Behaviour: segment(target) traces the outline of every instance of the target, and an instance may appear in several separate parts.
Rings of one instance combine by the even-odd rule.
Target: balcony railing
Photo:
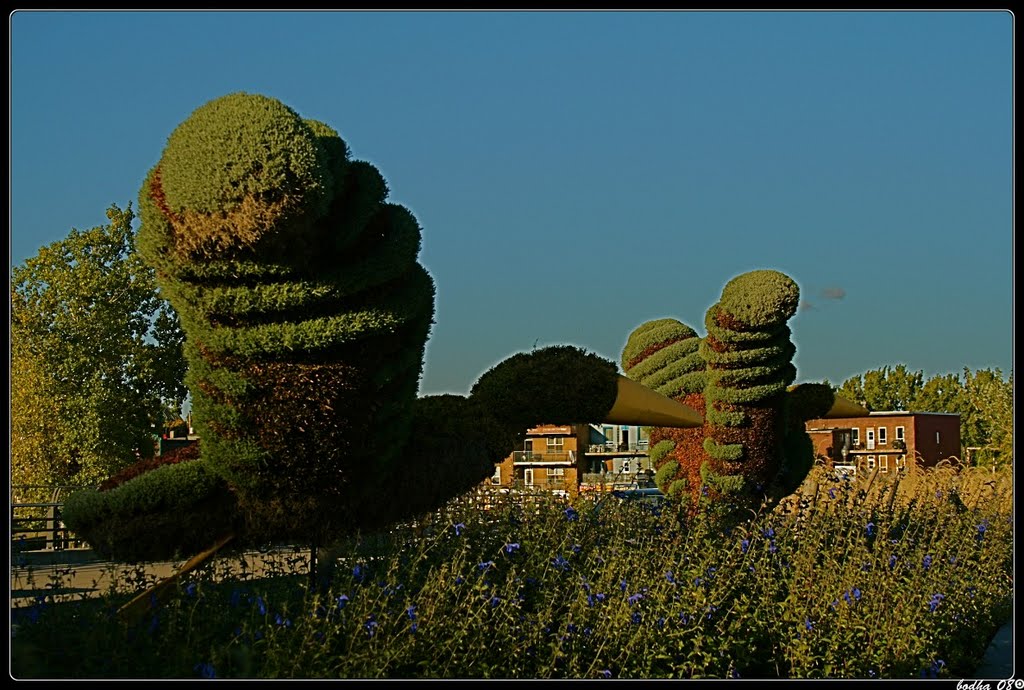
[[[514,451],[513,456],[513,464],[518,466],[525,465],[553,465],[570,466],[575,464],[576,460],[576,452],[572,450],[568,451],[556,452]]]
[[[588,449],[589,454],[613,453],[632,452],[648,452],[648,440],[642,440],[637,442],[616,444],[615,443],[595,444],[591,444]]]

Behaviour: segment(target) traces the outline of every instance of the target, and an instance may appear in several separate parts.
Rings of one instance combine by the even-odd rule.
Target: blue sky
[[[1013,364],[1013,19],[1003,12],[18,12],[10,15],[10,261],[17,265],[69,232],[102,224],[109,204],[136,205],[138,189],[174,127],[204,102],[238,90],[266,94],[338,130],[356,157],[374,162],[389,183],[391,200],[411,208],[424,230],[421,260],[437,283],[436,323],[429,344],[420,393],[467,392],[480,373],[510,354],[553,343],[572,343],[616,361],[631,330],[651,318],[675,317],[703,332],[704,313],[732,277],[758,267],[784,271],[800,285],[804,306],[791,321],[799,381],[840,381],[870,369],[897,364],[932,375],[996,366],[1008,375]]]

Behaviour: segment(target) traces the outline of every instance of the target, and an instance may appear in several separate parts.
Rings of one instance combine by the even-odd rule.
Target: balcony
[[[576,451],[552,452],[520,451],[513,451],[513,466],[573,466],[576,462]]]
[[[647,440],[642,440],[637,442],[616,444],[612,443],[598,444],[591,444],[588,449],[588,454],[594,455],[599,454],[641,453],[647,453],[649,444]]]

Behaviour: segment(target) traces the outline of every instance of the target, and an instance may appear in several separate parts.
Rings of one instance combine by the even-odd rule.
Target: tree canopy
[[[185,363],[182,353],[183,336],[176,314],[158,294],[154,274],[136,254],[131,204],[124,210],[113,204],[106,212],[110,223],[84,231],[73,229],[66,238],[42,248],[37,255],[11,270],[11,454],[13,483],[93,483],[152,452],[152,435],[163,427],[165,408],[179,409],[186,393],[183,382]]]
[[[862,402],[870,411],[901,410],[916,412],[942,412],[959,414],[961,422],[961,443],[966,448],[978,449],[972,456],[981,464],[1008,462],[1012,456],[1013,422],[1013,382],[1012,373],[1006,378],[999,368],[972,371],[965,367],[961,374],[951,373],[934,375],[926,379],[922,371],[911,372],[902,363],[894,367],[884,366],[847,379],[836,391],[848,399]]]

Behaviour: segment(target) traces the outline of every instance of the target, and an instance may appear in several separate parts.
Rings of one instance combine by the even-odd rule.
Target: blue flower
[[[458,523],[453,526],[456,536],[460,536],[462,532],[466,527],[464,523]]]
[[[813,630],[814,624],[809,618],[805,618],[805,627],[807,631],[809,631]]]
[[[504,546],[506,554],[512,554],[520,549],[520,543],[508,543]]]
[[[858,601],[861,597],[861,591],[859,588],[855,587],[852,591],[853,598]]]
[[[896,555],[891,555],[889,561],[889,568],[892,569],[894,568],[898,560]]]
[[[620,581],[620,590],[624,592],[626,590],[627,586],[627,581],[624,579]]]
[[[197,590],[197,586],[195,582],[191,582],[185,587],[185,592],[186,596],[191,597],[195,595]]]
[[[261,597],[257,596],[254,601],[257,609],[261,615],[266,615],[267,610],[264,602]]]
[[[337,608],[339,610],[345,607],[345,606],[350,600],[348,596],[343,594],[336,598]]]
[[[665,576],[666,580],[670,583],[675,583],[675,579],[673,574],[672,571],[666,571]]]
[[[836,495],[835,490],[834,488],[830,488],[828,491],[829,496],[831,499],[835,499]]]
[[[495,561],[489,561],[483,562],[478,564],[478,568],[480,571],[484,571],[495,565]]]
[[[942,593],[934,593],[929,603],[929,612],[935,612],[941,602],[945,597]]]
[[[642,593],[637,593],[628,597],[628,601],[630,605],[634,605],[638,603],[642,599],[644,598]]]
[[[872,522],[868,522],[866,526],[866,533],[869,537],[873,535],[875,531],[875,524]]]
[[[240,603],[241,597],[244,592],[237,589],[233,588],[230,597],[230,606],[237,607]]]
[[[410,634],[414,634],[417,632],[418,628],[418,623],[414,621],[411,625],[409,630]]]
[[[612,673],[609,669],[605,669],[599,672],[599,676],[603,678],[610,678],[612,677]]]
[[[353,577],[357,583],[361,584],[367,581],[370,576],[368,569],[361,564],[356,564],[353,568],[352,573]]]
[[[763,536],[770,538],[773,538],[775,535],[774,529],[770,527],[763,531]]]
[[[571,507],[566,508],[564,512],[567,520],[570,521],[576,521],[578,518],[578,514],[576,510]]]
[[[748,550],[750,545],[750,541],[747,539],[743,539],[740,543],[742,553],[746,553]]]
[[[373,637],[379,625],[375,619],[375,615],[371,614],[368,619],[364,626],[368,633],[368,636]]]
[[[631,616],[631,623],[636,624],[640,624],[642,619],[640,612],[634,612]]]
[[[555,568],[564,572],[565,571],[569,570],[570,566],[569,561],[560,554],[557,554],[555,558],[553,559],[552,564]]]
[[[460,585],[464,582],[464,578],[460,577],[462,576],[457,576],[454,582],[456,585]]]
[[[199,663],[194,667],[194,671],[198,672],[201,678],[209,679],[213,679],[217,677],[216,675],[215,668],[209,663]]]
[[[291,627],[292,623],[289,618],[285,618],[280,614],[276,614],[275,619],[276,625],[286,627]]]
[[[415,612],[416,606],[411,604],[406,610],[407,617],[411,620],[415,620],[416,616]]]
[[[932,555],[925,555],[922,561],[922,566],[925,570],[929,569],[932,563]]]
[[[579,544],[573,544],[571,548],[572,552],[577,554],[581,552],[582,548]]]
[[[490,600],[490,604],[492,608],[496,607],[500,604],[501,598],[495,595]]]

